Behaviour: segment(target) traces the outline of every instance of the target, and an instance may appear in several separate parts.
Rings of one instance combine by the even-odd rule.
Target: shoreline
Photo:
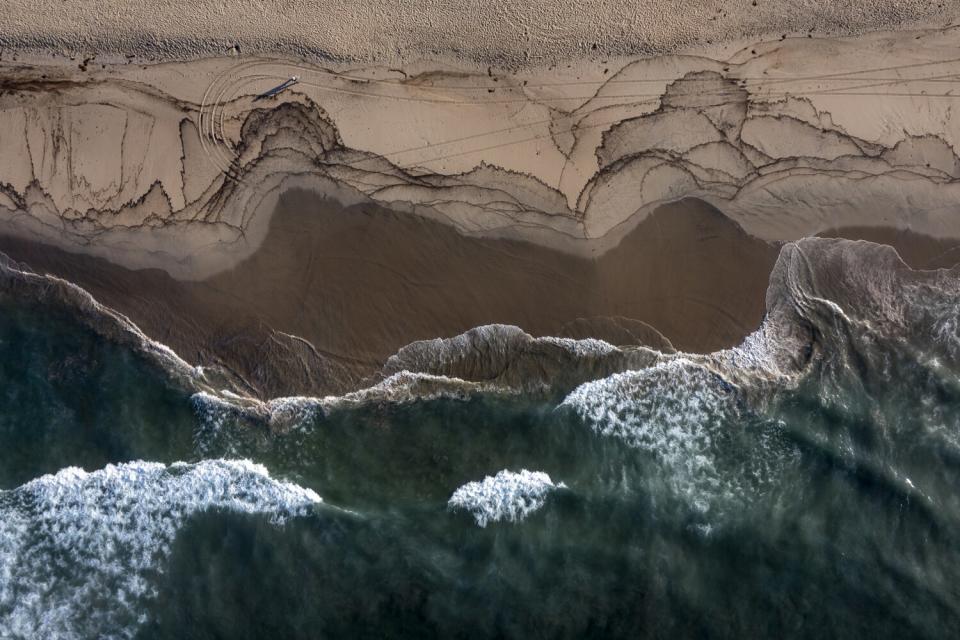
[[[129,270],[102,260],[0,235],[0,252],[38,272],[66,278],[195,366],[224,369],[253,396],[264,398],[297,395],[321,396],[351,392],[374,380],[389,357],[416,341],[451,337],[483,325],[516,325],[531,335],[599,339],[621,347],[642,346],[665,352],[709,353],[736,346],[761,325],[770,275],[780,248],[750,237],[718,210],[692,199],[661,207],[625,237],[622,243],[599,259],[586,259],[515,241],[464,236],[444,224],[367,205],[339,208],[316,193],[296,191],[284,195],[260,249],[231,270],[199,281],[179,281],[160,270]],[[831,236],[888,240],[913,267],[948,267],[960,261],[956,242],[876,229],[835,230]]]
[[[68,278],[197,365],[224,364],[265,396],[342,392],[362,378],[373,374],[400,348],[419,340],[452,336],[485,324],[514,324],[536,336],[594,337],[614,343],[706,352],[735,345],[759,325],[769,270],[777,255],[777,248],[749,237],[708,204],[689,201],[663,207],[600,259],[579,258],[528,243],[466,236],[441,223],[369,205],[341,208],[317,193],[289,192],[273,215],[265,238],[257,251],[234,268],[199,281],[179,281],[159,270],[129,270],[99,259],[5,236],[0,237],[0,251],[40,272]],[[729,300],[739,300],[733,312],[721,308]],[[722,266],[730,254],[738,257]],[[256,382],[250,377],[260,367]]]
[[[550,0],[157,0],[153,1],[9,0],[0,30],[0,632],[0,637],[691,637],[959,637],[957,536],[960,520],[960,100],[960,0],[595,0],[567,3]]]

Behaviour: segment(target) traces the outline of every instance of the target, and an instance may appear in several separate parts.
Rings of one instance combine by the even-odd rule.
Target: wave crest
[[[479,527],[484,528],[491,522],[507,521],[518,522],[543,507],[549,494],[558,489],[567,488],[563,483],[555,484],[547,473],[533,472],[524,469],[519,472],[503,470],[480,481],[467,483],[456,490],[448,501],[448,508],[452,510],[464,510],[471,514]]]

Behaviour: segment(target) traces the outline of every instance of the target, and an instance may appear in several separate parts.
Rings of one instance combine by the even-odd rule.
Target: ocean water
[[[832,320],[817,325],[824,346],[816,361],[795,382],[749,392],[697,358],[680,357],[542,395],[491,394],[317,406],[276,429],[244,418],[222,403],[175,386],[142,355],[108,342],[63,314],[5,301],[0,318],[0,637],[27,638],[823,638],[956,638],[960,632],[960,379],[955,297],[926,290],[923,314],[899,318],[913,333],[879,331],[880,310],[865,308],[871,322],[861,322],[834,303]]]

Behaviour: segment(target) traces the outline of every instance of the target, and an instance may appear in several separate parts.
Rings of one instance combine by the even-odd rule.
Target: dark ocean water
[[[479,396],[315,411],[280,434],[236,419],[171,386],[148,362],[53,313],[6,304],[0,315],[0,637],[259,638],[746,638],[956,638],[960,632],[960,379],[950,361],[901,341],[856,343],[808,372],[799,385],[755,402],[695,363],[682,359],[596,381],[551,398]]]

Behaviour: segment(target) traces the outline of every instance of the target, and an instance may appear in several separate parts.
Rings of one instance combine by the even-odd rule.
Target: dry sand
[[[157,267],[181,279],[203,279],[250,256],[264,236],[277,195],[296,185],[322,191],[344,204],[371,202],[443,221],[470,235],[519,239],[585,257],[603,254],[660,204],[694,196],[714,204],[751,235],[772,242],[791,241],[836,227],[885,226],[936,237],[960,237],[960,156],[960,121],[953,116],[960,30],[946,29],[834,39],[794,39],[747,46],[725,59],[689,54],[619,62],[620,67],[573,71],[530,68],[519,74],[474,73],[442,65],[323,67],[314,63],[254,58],[206,60],[180,64],[67,67],[6,65],[0,97],[0,155],[0,222],[7,233],[97,255],[131,268]],[[301,81],[276,100],[254,100],[255,95],[296,74]]]
[[[692,0],[594,0],[583,2],[558,2],[554,0],[516,0],[453,2],[446,0],[216,0],[155,0],[149,3],[91,2],[80,0],[6,0],[0,32],[0,45],[15,50],[30,48],[60,51],[79,60],[95,55],[129,55],[151,60],[178,59],[233,53],[281,54],[287,57],[401,64],[427,59],[523,66],[535,62],[569,63],[586,58],[675,52],[693,46],[721,45],[734,40],[779,39],[785,35],[836,36],[920,26],[943,26],[960,18],[958,3],[921,0]]]

